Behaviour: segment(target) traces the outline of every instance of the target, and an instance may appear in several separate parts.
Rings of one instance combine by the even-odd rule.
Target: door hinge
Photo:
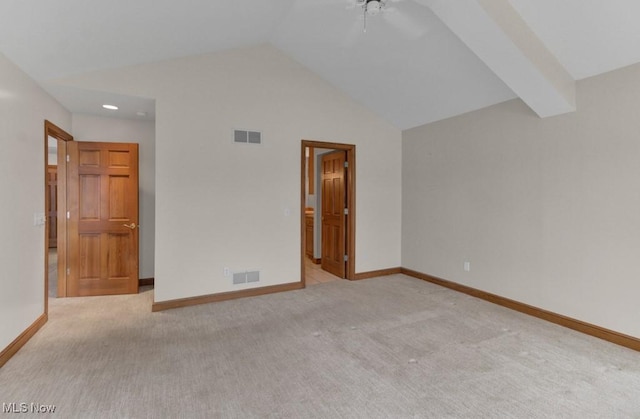
[[[66,274],[69,275],[70,275],[70,268],[67,268],[66,270]]]
[[[348,260],[348,255],[344,255],[344,262],[347,262]]]
[[[344,163],[344,167],[347,168],[349,167],[349,165],[348,161],[345,161]]]
[[[66,162],[70,162],[70,156],[68,153],[66,156]]]
[[[67,219],[70,219],[70,211],[67,211],[66,216]]]
[[[349,212],[348,208],[344,208],[344,215],[348,215],[349,213]]]

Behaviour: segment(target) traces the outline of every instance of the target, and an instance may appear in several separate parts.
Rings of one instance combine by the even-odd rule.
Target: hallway
[[[322,269],[320,264],[314,264],[309,258],[305,258],[305,270],[306,284],[307,286],[336,281],[342,280],[342,279]]]

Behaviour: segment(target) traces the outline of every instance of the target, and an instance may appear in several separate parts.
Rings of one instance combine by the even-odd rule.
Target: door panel
[[[346,154],[343,150],[324,155],[322,159],[322,269],[342,278],[345,278],[345,218],[344,210],[346,206],[345,173],[344,165],[346,160]]]
[[[79,277],[81,278],[98,280],[100,277],[100,234],[82,234],[78,236],[79,244]]]
[[[100,176],[94,175],[81,174],[79,177],[80,188],[79,189],[79,195],[83,198],[78,201],[80,206],[79,213],[79,219],[83,221],[98,221],[100,217]]]
[[[68,240],[69,256],[69,273],[67,277],[67,296],[79,296],[136,293],[138,288],[138,144],[82,142],[70,142],[68,170],[69,234]]]

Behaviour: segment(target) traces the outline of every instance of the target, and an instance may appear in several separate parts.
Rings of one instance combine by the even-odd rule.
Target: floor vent
[[[261,132],[256,131],[234,130],[234,143],[255,144],[262,144],[262,136]]]

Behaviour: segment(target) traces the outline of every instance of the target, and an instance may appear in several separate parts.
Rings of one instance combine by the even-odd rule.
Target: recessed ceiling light
[[[113,110],[118,110],[118,107],[114,105],[104,104],[101,106],[106,109]]]

